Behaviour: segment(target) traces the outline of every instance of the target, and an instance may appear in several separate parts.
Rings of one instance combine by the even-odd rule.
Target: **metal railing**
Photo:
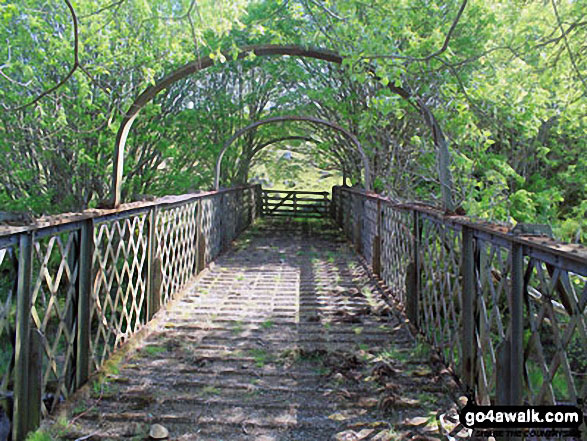
[[[129,204],[115,210],[90,210],[81,214],[51,217],[27,227],[0,227],[0,403],[12,417],[13,440],[20,441],[39,425],[40,419],[87,381],[90,373],[101,367],[111,354],[149,321],[155,313],[177,293],[236,237],[259,214],[260,186],[249,186],[204,193],[161,198],[154,201]]]
[[[262,189],[262,216],[269,216],[294,217],[302,217],[306,218],[315,217],[319,218],[328,216],[330,204],[329,196],[328,192],[299,191],[289,190],[270,190]]]
[[[440,352],[444,360],[458,375],[463,385],[479,404],[537,404],[576,403],[587,394],[587,248],[579,245],[563,244],[547,237],[511,234],[507,228],[488,223],[475,222],[463,216],[448,216],[435,208],[414,204],[398,204],[378,195],[344,187],[333,187],[331,214],[354,244],[404,307],[408,317]]]

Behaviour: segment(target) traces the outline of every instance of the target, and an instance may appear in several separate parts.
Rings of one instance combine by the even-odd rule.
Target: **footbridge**
[[[471,434],[457,422],[466,395],[480,404],[577,404],[587,394],[587,248],[558,242],[533,229],[512,229],[451,214],[423,204],[401,204],[376,194],[349,187],[334,187],[331,193],[267,191],[258,186],[246,186],[121,205],[115,208],[38,219],[34,225],[0,227],[0,398],[4,412],[2,424],[19,441],[42,423],[68,439],[145,439],[150,435],[186,440],[371,440],[468,438]]]

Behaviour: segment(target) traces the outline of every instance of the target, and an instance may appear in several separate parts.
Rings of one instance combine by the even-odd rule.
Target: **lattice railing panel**
[[[18,266],[16,246],[8,246],[5,248],[0,249],[0,406],[8,409],[10,393],[13,389],[13,361],[15,339],[16,313],[16,285]]]
[[[0,406],[7,410],[18,409],[12,422],[18,439],[23,439],[27,432],[36,429],[36,415],[47,415],[60,402],[88,380],[91,370],[99,369],[111,354],[141,328],[174,293],[180,291],[204,263],[208,263],[245,227],[249,225],[256,212],[253,206],[260,187],[249,187],[226,190],[212,194],[171,196],[157,202],[141,202],[113,210],[107,209],[42,219],[36,225],[27,227],[0,226],[0,358]]]
[[[228,193],[223,195],[222,215],[223,223],[224,223],[222,235],[223,235],[222,245],[223,247],[229,244],[235,236],[236,227],[237,219],[237,212],[236,195],[233,193]]]
[[[510,250],[496,244],[477,239],[478,264],[475,269],[476,273],[476,307],[479,313],[476,328],[475,340],[477,355],[476,359],[477,385],[477,401],[482,404],[495,404],[497,377],[496,371],[498,347],[506,340],[506,336],[510,331],[510,303],[508,299],[509,287],[511,283],[511,265]]]
[[[157,214],[155,231],[156,237],[156,249],[154,259],[154,265],[159,265],[161,273],[161,285],[156,289],[160,289],[161,303],[165,304],[171,299],[172,295],[180,291],[191,278],[196,274],[197,267],[197,202],[192,202],[187,204],[167,209],[163,209]]]
[[[527,259],[525,279],[527,287],[524,342],[525,346],[525,364],[526,400],[534,404],[576,403],[578,398],[587,397],[587,330],[586,321],[587,293],[587,277],[569,272],[537,259]]]
[[[137,332],[146,321],[146,272],[148,230],[147,213],[142,213],[131,217],[97,224],[94,229],[94,249],[93,265],[94,271],[92,297],[90,312],[91,334],[91,350],[94,366],[98,369],[112,352],[129,338],[133,333]]]
[[[421,276],[420,309],[420,321],[421,329],[441,352],[446,363],[454,367],[458,366],[461,357],[459,341],[459,336],[461,301],[460,265],[461,247],[461,240],[459,232],[447,226],[424,217],[422,221],[422,228],[419,253],[419,260]]]
[[[32,266],[33,270],[31,305],[31,315],[33,324],[42,334],[42,367],[41,378],[42,394],[48,399],[42,403],[42,411],[44,415],[53,410],[58,403],[72,392],[74,388],[73,380],[75,359],[74,352],[77,323],[77,291],[78,269],[77,252],[79,233],[78,229],[34,241]]]
[[[352,224],[353,214],[352,195],[347,192],[341,192],[341,205],[343,213],[342,216],[342,226],[346,236],[352,239]]]
[[[501,226],[478,222],[459,216],[450,216],[440,210],[418,204],[395,207],[385,198],[354,189],[334,187],[332,216],[341,224],[347,237],[356,245],[361,234],[361,252],[369,261],[373,250],[369,214],[375,201],[381,204],[383,211],[381,230],[381,274],[385,282],[405,305],[408,316],[418,313],[417,325],[441,353],[444,360],[462,379],[468,390],[473,389],[478,403],[487,404],[524,402],[533,404],[576,403],[587,394],[587,249],[579,245],[561,243],[551,239],[524,234],[517,235]],[[408,298],[404,295],[410,292],[418,296]],[[410,264],[417,254],[417,266]],[[524,303],[512,308],[513,301]]]
[[[373,245],[377,234],[378,216],[378,204],[376,200],[368,199],[364,201],[364,206],[361,237],[362,241],[362,245],[363,255],[369,263],[373,261]]]
[[[406,285],[406,276],[408,265],[413,261],[413,215],[409,212],[393,208],[386,204],[382,206],[383,216],[381,228],[381,274],[384,281],[392,290],[396,296],[401,302],[405,301]]]
[[[352,208],[351,225],[352,243],[356,244],[360,237],[362,231],[363,225],[362,227],[363,217],[362,215],[363,211],[363,199],[360,195],[352,194],[351,199]]]
[[[202,213],[201,218],[202,227],[201,225],[202,235],[205,239],[205,262],[208,263],[213,259],[216,251],[219,247],[217,243],[215,243],[215,238],[218,238],[218,227],[214,224],[216,221],[216,215],[218,208],[211,197],[210,199],[201,200]]]

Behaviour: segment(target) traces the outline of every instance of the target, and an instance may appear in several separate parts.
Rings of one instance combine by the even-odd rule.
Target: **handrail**
[[[118,218],[144,211],[154,207],[171,207],[178,204],[193,202],[193,201],[216,195],[252,188],[257,186],[244,185],[216,190],[204,191],[196,193],[192,193],[159,197],[151,201],[142,201],[126,203],[121,205],[117,208],[103,208],[89,209],[76,213],[65,213],[56,215],[46,216],[36,219],[29,225],[22,226],[0,225],[0,241],[5,240],[9,236],[25,232],[34,231],[41,231],[47,229],[91,219],[97,222]]]
[[[566,244],[548,237],[512,234],[507,227],[448,213],[420,203],[400,203],[379,195],[348,187],[333,187],[331,215],[404,308],[409,319],[437,349],[445,363],[457,374],[467,392],[481,404],[539,404],[576,403],[587,391],[584,371],[587,322],[587,247],[576,244]]]
[[[0,281],[0,348],[9,350],[13,361],[6,365],[0,364],[0,406],[14,409],[12,417],[13,440],[22,441],[57,404],[84,384],[93,370],[100,368],[112,352],[142,328],[160,308],[184,288],[189,280],[200,272],[245,228],[260,214],[260,186],[254,185],[176,196],[168,196],[149,201],[130,203],[115,209],[99,209],[42,218],[30,226],[0,226],[0,272],[9,278]]]
[[[395,209],[416,212],[430,217],[458,229],[465,227],[471,228],[481,234],[486,234],[510,243],[516,243],[541,252],[549,253],[558,256],[571,264],[580,265],[574,269],[580,271],[582,275],[587,275],[587,269],[585,265],[587,261],[587,247],[580,244],[565,243],[546,236],[526,235],[514,235],[509,227],[481,220],[476,220],[468,216],[449,214],[438,208],[418,202],[406,202],[400,203],[389,198],[378,194],[351,187],[339,187],[346,192],[358,195],[372,201],[380,201]]]

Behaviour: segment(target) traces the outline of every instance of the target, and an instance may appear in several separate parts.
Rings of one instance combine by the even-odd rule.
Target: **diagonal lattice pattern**
[[[477,399],[479,403],[490,404],[496,395],[497,374],[496,369],[498,358],[498,346],[506,340],[506,336],[510,333],[508,290],[510,285],[511,263],[509,256],[509,250],[496,244],[481,240],[477,240],[477,252],[479,256],[479,262],[476,266],[476,306],[479,313],[475,336],[476,350],[479,355],[476,359],[477,382]]]
[[[33,274],[31,314],[34,327],[39,330],[42,336],[42,367],[41,378],[42,394],[47,398],[42,403],[42,411],[45,415],[73,391],[74,358],[74,342],[77,325],[76,317],[78,264],[76,257],[78,242],[78,232],[74,230],[34,241],[33,249]]]
[[[526,400],[538,404],[576,403],[578,398],[587,397],[587,382],[585,376],[587,369],[587,329],[586,322],[587,290],[587,277],[565,271],[537,259],[527,259],[526,274],[527,293],[526,310],[524,369],[527,396]]]
[[[441,352],[445,363],[456,369],[461,356],[460,352],[459,337],[462,286],[459,279],[460,275],[460,255],[461,245],[460,236],[457,231],[447,226],[425,217],[422,221],[422,230],[419,251],[419,260],[421,265],[420,324],[424,331],[431,339],[435,345]]]
[[[156,229],[156,248],[154,264],[161,267],[161,300],[164,305],[171,299],[173,294],[181,290],[186,283],[197,272],[197,220],[198,202],[193,202],[180,206],[162,210],[157,214]]]
[[[409,213],[391,208],[385,205],[382,207],[383,215],[381,236],[382,242],[381,251],[382,273],[382,277],[385,282],[392,290],[400,302],[404,303],[406,292],[406,275],[408,266],[413,259],[413,216]]]
[[[100,367],[110,354],[133,334],[139,330],[146,320],[146,262],[148,229],[146,212],[123,219],[99,223],[94,227],[94,244],[92,298],[90,312],[91,334],[91,352],[95,369]]]
[[[13,380],[13,365],[12,360],[14,352],[14,331],[16,323],[16,307],[15,303],[16,297],[16,276],[18,265],[15,246],[8,246],[5,248],[0,249],[0,351],[0,405],[8,405],[5,402],[11,389],[11,384]]]
[[[415,266],[417,286],[410,285],[418,294],[419,328],[441,353],[444,361],[460,374],[463,348],[463,289],[465,268],[472,268],[473,323],[471,337],[474,363],[471,368],[474,392],[478,403],[489,404],[508,400],[506,385],[510,378],[501,378],[496,366],[510,367],[514,349],[512,344],[512,258],[515,236],[505,235],[500,227],[472,223],[466,219],[456,221],[429,207],[404,205],[395,207],[391,201],[378,197],[382,205],[381,248],[382,277],[395,293],[399,293],[402,303],[406,304],[406,271],[416,251],[419,264]],[[523,276],[522,297],[523,301],[522,328],[523,371],[518,378],[523,382],[522,401],[534,404],[575,403],[587,394],[586,376],[587,366],[587,264],[573,253],[585,255],[584,248],[563,246],[548,240],[526,240],[522,238],[524,242],[520,272]],[[368,205],[374,197],[353,189],[336,187],[333,192],[333,214],[349,238],[356,244],[356,234],[371,235],[365,223],[371,209]],[[464,263],[462,224],[472,231],[472,267]],[[368,258],[373,249],[372,241],[363,237],[361,253]],[[363,227],[359,231],[355,227],[357,219],[362,219]]]

